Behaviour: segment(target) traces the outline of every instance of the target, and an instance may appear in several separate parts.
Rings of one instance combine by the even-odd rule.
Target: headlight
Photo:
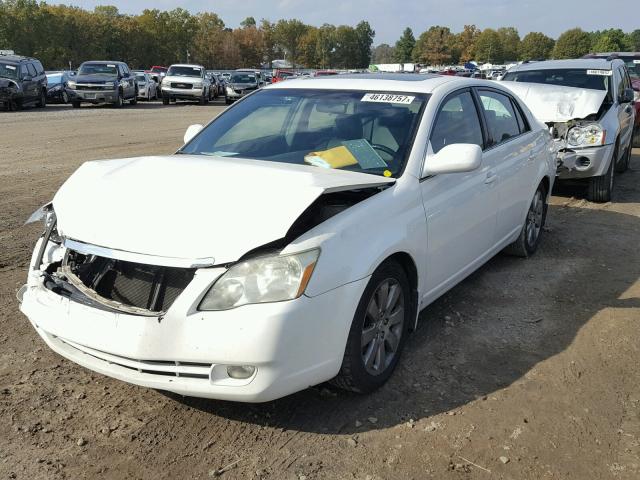
[[[230,94],[234,94],[235,93],[232,87],[228,86],[226,88],[226,92]]]
[[[606,137],[606,132],[599,124],[588,124],[590,125],[576,126],[570,129],[567,135],[567,143],[571,146],[592,146],[603,145]]]
[[[320,251],[317,249],[290,255],[259,257],[241,262],[233,266],[218,279],[206,294],[199,306],[199,310],[225,310],[248,304],[276,302],[294,299],[300,297],[304,292],[311,276],[319,255]]]
[[[634,90],[634,102],[640,102],[640,91],[636,90]]]
[[[197,82],[193,83],[192,87],[195,89],[199,89],[203,87],[203,83],[201,82]]]
[[[71,89],[76,89],[76,82],[72,80],[69,80],[67,83],[67,87]]]
[[[163,78],[161,82],[161,85],[165,86],[169,85],[170,82],[169,81],[167,78]]]

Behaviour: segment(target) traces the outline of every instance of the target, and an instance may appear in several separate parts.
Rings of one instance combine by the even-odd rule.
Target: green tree
[[[502,49],[503,61],[513,61],[518,60],[520,47],[520,37],[517,29],[510,27],[504,27],[497,30],[498,35],[502,44]]]
[[[520,53],[519,58],[525,60],[538,60],[547,59],[551,57],[554,47],[556,41],[540,32],[529,32],[522,40],[520,47]]]
[[[255,18],[251,16],[247,17],[240,23],[240,26],[244,28],[251,27],[255,27],[257,26]]]
[[[448,27],[434,26],[422,33],[416,43],[413,54],[413,57],[416,62],[434,65],[440,65],[445,64],[451,61],[451,45],[453,37]]]
[[[635,52],[640,51],[640,29],[636,29],[628,34],[628,42],[630,46],[630,50]]]
[[[383,43],[375,47],[372,52],[372,58],[371,62],[374,64],[384,64],[396,62],[395,61],[397,57],[395,50],[395,48],[387,44]]]
[[[452,56],[457,58],[461,62],[466,62],[475,59],[475,54],[476,44],[480,31],[475,25],[465,25],[462,32],[454,36],[452,44]]]
[[[283,50],[289,54],[289,60],[294,67],[295,67],[298,60],[298,54],[300,42],[309,27],[299,20],[295,19],[288,20],[282,19],[277,22],[274,29],[274,34],[276,41]]]
[[[375,33],[368,22],[363,20],[358,23],[354,29],[356,46],[356,54],[351,64],[346,67],[367,68],[370,62],[371,56],[371,50]]]
[[[499,64],[503,62],[505,58],[504,56],[502,40],[497,31],[492,29],[484,29],[478,36],[475,48],[476,56],[476,60],[483,63],[485,62]]]
[[[591,35],[579,28],[573,28],[562,33],[557,40],[553,52],[553,58],[559,59],[574,58],[579,58],[589,52],[591,47]]]
[[[335,63],[336,35],[336,27],[333,25],[324,23],[317,31],[316,50],[316,56],[318,64],[321,68],[331,68]]]
[[[411,28],[407,27],[398,41],[396,42],[394,50],[395,52],[394,59],[396,62],[403,63],[411,62],[413,50],[415,46],[416,42],[413,32]]]
[[[630,50],[632,46],[630,39],[621,29],[609,29],[601,31],[594,32],[593,36],[594,36],[591,48],[591,52],[617,52]]]

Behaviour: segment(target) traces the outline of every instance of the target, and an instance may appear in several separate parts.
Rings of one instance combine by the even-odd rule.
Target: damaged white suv
[[[408,334],[416,325],[419,311],[506,247],[522,257],[533,253],[538,245],[555,176],[553,141],[545,125],[536,120],[524,104],[502,86],[464,78],[417,75],[358,75],[282,82],[246,96],[206,126],[190,126],[183,146],[175,155],[86,162],[32,218],[44,218],[46,227],[33,252],[27,283],[19,292],[21,308],[46,343],[56,352],[88,368],[131,383],[193,396],[252,402],[271,400],[332,379],[340,387],[364,393],[381,386],[394,371]]]
[[[610,201],[614,185],[614,174],[626,171],[630,162],[635,120],[634,93],[624,61],[617,59],[591,58],[586,59],[561,60],[525,63],[512,67],[503,77],[504,84],[523,99],[536,117],[550,127],[556,143],[559,179],[585,179],[588,183],[588,197],[590,201],[603,202]]]

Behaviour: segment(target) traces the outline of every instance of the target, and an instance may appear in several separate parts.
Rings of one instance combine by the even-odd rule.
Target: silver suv
[[[161,88],[163,104],[168,105],[170,101],[175,101],[176,99],[197,100],[202,105],[208,103],[213,96],[210,80],[206,74],[206,70],[202,65],[188,64],[175,64],[170,66],[162,81]]]
[[[605,202],[611,199],[614,183],[614,174],[624,172],[629,166],[635,114],[634,109],[634,92],[624,62],[618,59],[609,58],[605,59],[581,59],[546,61],[520,64],[511,68],[503,77],[505,84],[523,99],[535,115],[549,126],[555,140],[558,162],[558,179],[585,179],[588,183],[588,197],[590,201]]]

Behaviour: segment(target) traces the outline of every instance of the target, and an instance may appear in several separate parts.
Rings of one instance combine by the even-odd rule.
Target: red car
[[[635,93],[635,119],[634,138],[633,147],[640,147],[640,52],[603,52],[584,56],[590,58],[600,58],[617,57],[625,62],[629,75],[632,87]]]
[[[296,73],[292,71],[279,69],[276,69],[276,70],[272,78],[272,82],[270,83],[275,83],[292,78],[296,76]]]

